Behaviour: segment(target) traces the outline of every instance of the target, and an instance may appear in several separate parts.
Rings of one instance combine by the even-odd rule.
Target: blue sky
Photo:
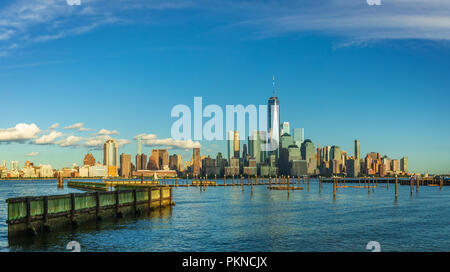
[[[450,158],[449,126],[450,48],[450,2],[441,0],[421,1],[414,0],[382,1],[382,6],[368,6],[364,0],[340,1],[195,1],[81,0],[81,6],[68,6],[65,0],[1,1],[0,9],[0,160],[19,160],[21,167],[27,158],[36,163],[49,163],[56,168],[80,163],[85,153],[90,149],[98,161],[102,159],[101,144],[108,136],[117,139],[121,145],[119,152],[136,154],[135,136],[141,134],[149,136],[143,151],[150,153],[153,147],[162,143],[174,149],[170,153],[181,153],[184,160],[191,159],[193,142],[174,143],[170,138],[170,128],[175,119],[170,117],[170,110],[177,104],[193,105],[194,96],[203,96],[203,104],[234,105],[265,104],[272,91],[272,74],[276,79],[276,90],[280,101],[282,121],[289,121],[292,127],[305,127],[305,136],[320,146],[338,145],[353,155],[353,139],[359,138],[363,154],[374,151],[393,158],[409,157],[409,169],[418,172],[449,172]],[[202,154],[226,153],[225,143],[201,141]],[[82,122],[74,128],[65,128]]]

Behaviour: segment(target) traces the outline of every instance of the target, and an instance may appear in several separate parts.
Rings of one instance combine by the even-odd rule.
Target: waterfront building
[[[168,150],[166,149],[160,149],[159,152],[159,169],[162,170],[169,170],[169,157]]]
[[[304,141],[301,147],[301,151],[302,159],[307,161],[308,169],[308,174],[315,174],[316,172],[317,167],[315,153],[315,147],[311,140],[310,141],[309,139]]]
[[[89,167],[91,166],[87,165],[85,165],[79,168],[79,177],[81,178],[85,178],[89,177]]]
[[[143,154],[140,154],[136,155],[136,169],[139,170],[146,170],[147,168],[147,155]]]
[[[52,167],[50,166],[52,165],[40,165],[39,168],[39,177],[44,178],[50,178],[54,176],[54,172]]]
[[[358,177],[359,173],[359,168],[360,170],[359,164],[359,160],[353,159],[355,158],[351,158],[347,160],[346,161],[346,173],[348,177]]]
[[[131,176],[131,155],[122,153],[120,156],[120,173],[121,177],[128,178]]]
[[[160,168],[160,150],[154,149],[153,148],[152,153],[149,158],[148,164],[146,169],[148,170],[159,170]],[[146,170],[145,169],[141,169],[144,170]]]
[[[242,157],[244,161],[244,163],[247,159],[247,154],[248,156],[247,149],[247,144],[243,144],[243,148]]]
[[[240,158],[240,146],[239,131],[234,131],[234,158]]]
[[[292,160],[290,164],[291,164],[290,175],[292,175],[294,177],[308,175],[308,168],[307,161],[305,160]]]
[[[99,177],[99,178],[108,176],[108,167],[104,165],[99,164],[95,164],[97,165],[91,166],[89,168],[89,177]]]
[[[194,176],[198,176],[200,173],[200,162],[201,164],[200,157],[200,148],[193,148],[193,174]]]
[[[109,139],[104,145],[104,165],[108,167],[108,176],[114,176],[112,177],[118,176],[119,159],[118,150],[118,146],[116,142],[112,139]]]
[[[182,160],[181,155],[177,154],[174,154],[169,157],[169,169],[171,170],[175,170],[179,172],[183,171],[182,170]]]
[[[84,158],[83,161],[83,165],[92,166],[94,166],[96,163],[96,161],[93,155],[91,154],[93,153],[87,153]]]
[[[402,159],[401,157],[400,164],[400,170],[405,173],[408,173],[407,165],[408,159],[407,157],[403,157]]]
[[[280,106],[278,97],[275,96],[274,77],[273,78],[273,95],[269,98],[268,103],[268,129],[270,137],[270,143],[272,147],[277,150],[275,150],[270,153],[275,155],[275,159],[278,160],[279,156],[280,129]]]
[[[400,167],[399,160],[397,159],[393,159],[391,162],[391,170],[395,173],[393,174],[397,174],[399,172],[400,168],[399,165]]]
[[[228,176],[239,176],[240,172],[240,168],[239,159],[237,158],[232,158],[230,161],[230,165],[227,167],[225,167],[225,174]]]

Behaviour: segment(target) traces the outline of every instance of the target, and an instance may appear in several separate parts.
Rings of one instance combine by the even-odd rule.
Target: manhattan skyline
[[[0,24],[0,89],[2,105],[0,111],[0,161],[19,160],[21,167],[26,160],[59,168],[81,163],[84,156],[90,149],[98,161],[101,156],[101,147],[107,134],[119,142],[119,153],[136,154],[136,135],[158,135],[148,138],[150,143],[170,143],[170,128],[175,119],[170,117],[170,110],[177,104],[193,105],[193,96],[203,96],[203,104],[232,105],[265,104],[272,93],[272,74],[276,79],[276,94],[280,100],[280,122],[290,122],[291,128],[305,128],[305,138],[321,146],[336,145],[352,154],[355,139],[361,140],[361,154],[375,152],[395,158],[408,157],[408,168],[415,172],[449,173],[450,160],[448,90],[450,83],[450,52],[448,31],[450,26],[426,24],[427,33],[416,31],[410,35],[389,24],[391,31],[383,37],[372,23],[375,16],[383,18],[393,12],[418,17],[420,12],[393,3],[383,3],[383,7],[369,7],[362,1],[350,1],[352,6],[329,4],[344,14],[341,19],[355,19],[359,10],[371,15],[363,24],[354,28],[315,22],[300,28],[302,16],[315,5],[306,3],[302,6],[284,0],[277,10],[271,0],[264,6],[251,3],[234,6],[218,1],[234,11],[233,16],[225,11],[216,10],[206,3],[204,8],[181,1],[157,2],[160,6],[146,7],[153,14],[149,19],[135,9],[116,6],[107,8],[109,18],[99,11],[99,2],[83,1],[80,7],[62,6],[54,8],[35,9],[36,1],[5,1],[0,4],[0,14],[5,15],[24,8],[40,18],[33,21],[21,15],[12,21],[24,27],[15,30],[14,25]],[[227,154],[226,142],[200,141],[202,155]],[[19,124],[26,124],[30,134],[18,140],[11,131]],[[435,2],[423,5],[429,10],[426,19],[431,20],[440,14]],[[181,154],[186,161],[192,157],[191,145],[187,144],[188,151],[179,148],[169,152]],[[143,152],[148,155],[154,147],[144,144]],[[260,14],[244,15],[253,6]],[[292,18],[294,11],[301,15]],[[50,129],[57,122],[59,127]],[[126,33],[127,39],[120,39]]]

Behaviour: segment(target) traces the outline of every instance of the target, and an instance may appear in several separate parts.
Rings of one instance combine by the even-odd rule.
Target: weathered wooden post
[[[372,190],[374,193],[375,187],[375,176],[373,176],[372,185]]]
[[[395,179],[395,200],[397,200],[398,196],[398,178],[396,174]]]
[[[440,190],[442,190],[443,184],[443,180],[441,175],[439,178]]]
[[[143,184],[143,174],[141,174],[141,184]]]
[[[420,182],[419,178],[416,178],[416,192],[420,191],[419,190],[419,182]]]
[[[234,187],[235,183],[234,178],[234,174],[233,173],[232,180],[232,184]]]
[[[303,182],[304,185],[305,183],[305,176],[302,176]]]
[[[333,197],[335,200],[336,196],[336,180],[334,176],[333,178]]]

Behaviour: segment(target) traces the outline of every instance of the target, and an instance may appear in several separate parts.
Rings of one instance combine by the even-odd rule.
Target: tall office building
[[[244,160],[245,160],[248,154],[247,151],[247,144],[243,144],[243,149],[242,156]]]
[[[129,178],[131,175],[131,155],[122,153],[120,156],[120,175],[125,178]]]
[[[169,168],[169,155],[167,150],[165,149],[160,149],[159,152],[159,169],[162,170],[168,170]]]
[[[304,128],[294,128],[293,131],[293,136],[295,144],[300,147],[304,141]]]
[[[117,143],[112,139],[109,139],[104,145],[104,165],[108,167],[108,176],[115,176],[119,175],[117,170],[119,166],[119,162],[118,147]]]
[[[274,77],[273,78],[273,95],[269,98],[268,103],[268,130],[270,137],[270,146],[275,150],[270,153],[275,155],[277,161],[279,157],[280,123],[280,110],[279,99],[275,96]]]
[[[354,149],[355,155],[354,153],[355,160],[359,161],[360,159],[360,141],[356,139],[355,142],[355,151]]]
[[[149,161],[147,167],[148,170],[159,170],[160,168],[160,151],[155,149],[151,151],[153,152],[152,153],[149,159]]]
[[[232,157],[233,158],[234,156],[234,132],[232,131],[228,131],[227,136],[228,154],[228,163],[230,163]]]
[[[307,163],[308,174],[314,174],[317,167],[315,151],[316,151],[315,147],[311,140],[310,141],[309,139],[304,141],[301,147],[301,153],[302,157]]]
[[[11,161],[11,169],[12,171],[20,169],[19,168],[19,162],[17,161]]]
[[[140,154],[136,155],[136,170],[147,170],[147,155],[143,154]]]
[[[240,144],[239,135],[239,131],[234,131],[234,157],[236,158],[240,158]]]
[[[174,154],[169,157],[169,166],[170,170],[175,170],[181,172],[183,168],[182,165],[182,159],[181,155],[177,154]]]
[[[281,131],[280,136],[281,136],[285,134],[290,134],[288,135],[292,134],[290,132],[290,123],[288,122],[283,122],[281,126]]]
[[[193,176],[198,176],[200,173],[200,148],[194,148],[193,151]]]
[[[400,167],[401,171],[406,173],[408,172],[407,165],[408,158],[407,157],[403,157],[402,159],[401,157],[400,163]]]

